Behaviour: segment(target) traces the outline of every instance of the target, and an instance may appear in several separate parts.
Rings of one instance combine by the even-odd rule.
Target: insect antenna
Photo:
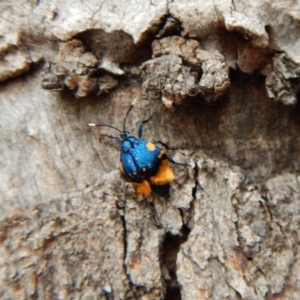
[[[109,137],[110,138],[118,141],[121,142],[122,140],[118,137],[113,136],[105,134],[101,134],[101,136]]]
[[[97,123],[91,123],[87,125],[91,126],[95,126],[102,127],[100,126],[107,127],[117,130],[119,133],[122,133],[122,131],[115,127],[114,126],[100,123],[96,124]]]
[[[123,133],[117,128],[113,126],[105,124],[100,123],[96,124],[95,123],[91,123],[87,125],[92,126],[98,126],[98,127],[102,126],[111,128],[116,130],[120,132],[121,135]],[[118,137],[113,136],[105,134],[102,134],[102,136],[104,136],[114,139],[118,141],[120,141],[122,140]]]
[[[153,115],[151,115],[148,119],[141,122],[139,126],[138,135],[139,138],[141,138],[143,133],[144,124],[145,124],[151,119]]]

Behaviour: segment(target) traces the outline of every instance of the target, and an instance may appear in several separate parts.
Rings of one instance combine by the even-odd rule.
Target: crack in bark
[[[169,12],[169,8],[166,9],[168,10],[164,18],[164,20],[163,20],[159,30],[155,37],[160,39],[160,38],[173,35],[181,35],[181,31],[183,30],[180,22],[174,17]]]
[[[169,278],[163,278],[166,285],[166,289],[165,300],[182,300],[181,291],[181,286],[178,280],[177,275],[177,256],[180,250],[181,245],[186,242],[191,231],[187,224],[188,223],[185,219],[185,211],[179,207],[178,211],[179,210],[183,224],[180,230],[180,235],[173,235],[169,232],[167,232],[161,246],[161,269],[163,270],[164,267],[166,267],[168,272]],[[194,172],[195,186],[192,190],[192,196],[194,200],[198,184],[197,179],[199,169],[197,164],[195,164]],[[190,206],[186,211],[191,215],[192,205],[192,200]]]
[[[72,174],[68,164],[66,162],[64,158],[63,152],[60,141],[58,137],[57,133],[55,129],[55,126],[51,126],[54,134],[54,136],[57,142],[56,145],[58,145],[60,150],[60,156],[62,160],[62,161],[70,175],[73,182],[74,186],[76,189],[77,192],[79,189],[77,185],[74,177],[73,174]]]
[[[181,287],[177,277],[177,255],[180,250],[180,246],[188,240],[188,236],[191,231],[186,224],[183,224],[180,231],[181,235],[173,235],[169,232],[167,232],[164,239],[162,243],[161,256],[161,268],[166,267],[169,274],[169,278],[163,278],[166,285],[166,289],[165,300],[181,300]]]
[[[271,209],[270,204],[268,196],[262,196],[262,197],[264,200],[266,204],[266,207],[269,213],[271,221],[272,219],[275,225],[276,224],[278,227],[282,235],[286,238],[287,238],[287,237],[283,229],[283,227],[280,223],[277,217],[273,215],[272,208]]]
[[[27,160],[28,155],[26,149],[26,147],[24,147],[24,150],[26,154],[25,156],[25,160],[27,167],[28,172],[30,173],[32,177],[38,193],[39,195],[39,197],[42,203],[43,203],[43,198],[40,191],[37,180],[34,174],[31,170],[31,168],[28,162],[28,158]]]
[[[92,142],[91,134],[90,136],[89,134],[90,139],[90,143],[98,158],[102,166],[104,171],[107,172],[108,172],[106,169],[104,164],[100,156],[100,155],[94,146]]]
[[[100,11],[101,11],[102,8],[105,2],[104,0],[99,6],[99,8],[94,12],[93,13],[91,17],[91,24],[90,25],[92,29],[93,27],[93,23],[95,15]]]
[[[130,277],[130,275],[127,269],[126,260],[128,252],[127,253],[128,247],[127,241],[128,237],[127,234],[127,230],[125,214],[125,209],[124,211],[125,203],[124,205],[117,202],[117,206],[121,220],[123,228],[124,235],[123,236],[123,250],[124,254],[123,259],[123,265],[124,273],[126,277],[128,285],[125,297],[125,299],[141,299],[144,294],[152,293],[150,292],[156,288],[150,288],[149,290],[144,286],[140,286],[133,283]],[[139,247],[140,250],[143,237],[141,235],[138,242],[139,242],[138,249]],[[110,294],[111,298],[108,299],[114,299],[113,295]]]
[[[195,185],[193,189],[192,190],[192,195],[193,199],[196,199],[196,194],[198,185],[200,187],[201,187],[199,182],[198,181],[199,167],[197,163],[198,162],[195,162],[194,173],[194,179]]]
[[[237,11],[236,9],[235,0],[231,0],[232,8],[232,10]]]
[[[132,285],[132,283],[130,279],[130,277],[127,271],[126,261],[127,253],[127,232],[125,216],[124,206],[120,206],[119,203],[116,202],[117,207],[122,224],[123,230],[123,250],[124,254],[123,259],[123,267],[125,275],[129,283]]]

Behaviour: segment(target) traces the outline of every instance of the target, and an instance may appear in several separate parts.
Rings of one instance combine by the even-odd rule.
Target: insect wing
[[[143,181],[143,177],[140,174],[134,162],[130,153],[127,153],[121,152],[120,161],[120,169],[122,174],[126,181],[139,183]]]
[[[140,139],[136,139],[136,140],[133,147],[131,152],[134,162],[141,174],[147,179],[156,174],[159,168],[160,162],[160,158],[159,156],[162,150],[160,148],[153,144],[144,140]]]
[[[131,153],[138,170],[141,170],[141,174],[154,185],[165,185],[174,180],[174,174],[172,170],[169,165],[169,161],[164,151],[160,148],[154,144],[141,139],[136,139],[134,146]]]

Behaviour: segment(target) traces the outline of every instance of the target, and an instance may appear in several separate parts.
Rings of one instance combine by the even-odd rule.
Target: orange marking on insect
[[[137,187],[136,190],[136,194],[142,199],[143,199],[148,196],[151,192],[152,191],[150,185],[151,184],[147,181],[145,180],[140,183],[136,183],[132,182],[131,183]]]
[[[163,150],[159,153],[158,158],[162,158],[162,157],[165,153]]]
[[[175,177],[173,172],[169,165],[169,163],[168,159],[163,159],[160,166],[158,171],[157,174],[151,177],[150,178],[151,183],[155,184],[156,185],[163,185],[168,183],[174,180]]]
[[[147,149],[150,151],[154,151],[156,147],[155,144],[154,144],[150,142],[149,141],[146,145]]]

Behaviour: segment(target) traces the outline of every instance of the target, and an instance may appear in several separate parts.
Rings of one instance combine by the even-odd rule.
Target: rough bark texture
[[[300,236],[300,172],[299,104],[300,70],[300,6],[297,1],[228,1],[224,0],[194,1],[108,1],[1,1],[0,6],[0,120],[1,190],[0,223],[0,299],[300,299]],[[171,184],[170,197],[166,199],[153,194],[141,202],[134,196],[134,187],[122,180],[117,169],[119,157],[118,142],[106,136],[117,133],[109,128],[94,129],[86,125],[91,122],[100,122],[122,128],[127,109],[134,99],[138,99],[127,120],[127,129],[136,136],[139,122],[149,119],[144,130],[144,139],[159,140],[168,145],[167,153],[177,164],[172,165],[176,178]]]

